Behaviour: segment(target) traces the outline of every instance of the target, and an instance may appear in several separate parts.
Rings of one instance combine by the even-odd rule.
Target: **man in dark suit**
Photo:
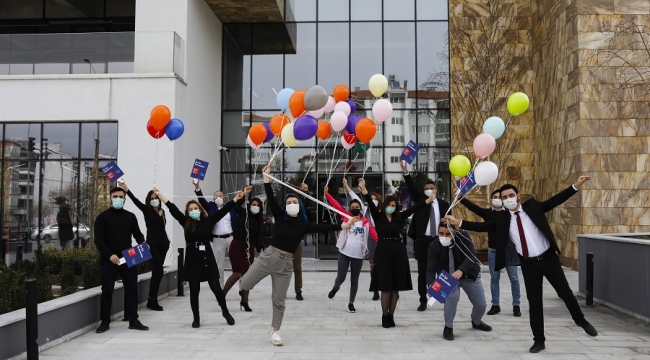
[[[436,235],[441,218],[445,216],[450,206],[446,201],[436,198],[431,204],[417,211],[413,216],[410,226],[408,236],[415,239],[414,249],[415,255],[418,265],[418,282],[417,286],[420,304],[417,311],[425,311],[427,308],[427,299],[426,295],[427,285],[426,279],[428,248]],[[420,192],[416,187],[413,180],[410,175],[405,161],[401,161],[401,165],[404,175],[405,181],[410,193],[411,201],[412,206],[426,200],[432,193],[437,195],[437,187],[434,181],[429,180],[425,183],[423,192]]]
[[[557,255],[560,251],[545,214],[566,201],[578,191],[579,187],[592,178],[587,176],[580,176],[576,183],[547,200],[542,202],[531,199],[520,205],[520,195],[518,190],[515,186],[508,184],[501,187],[501,195],[504,206],[507,210],[498,215],[496,219],[482,223],[464,221],[456,219],[452,216],[448,216],[443,220],[466,230],[482,232],[491,231],[497,231],[497,248],[495,270],[499,270],[505,267],[505,259],[506,245],[509,241],[514,243],[521,258],[521,266],[530,309],[530,323],[534,338],[534,345],[530,348],[530,352],[537,353],[545,348],[544,324],[542,294],[542,284],[544,276],[563,300],[576,324],[584,329],[589,336],[597,336],[597,331],[585,318],[575,297],[569,285]]]

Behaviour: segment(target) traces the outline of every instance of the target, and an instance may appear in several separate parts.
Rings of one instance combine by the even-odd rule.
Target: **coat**
[[[455,235],[455,244],[452,248],[452,252],[454,257],[455,270],[460,270],[464,273],[460,279],[476,280],[480,272],[480,266],[475,258],[476,252],[472,241],[469,235],[465,230],[460,233]],[[427,268],[426,274],[427,284],[433,283],[436,277],[443,269],[451,274],[453,271],[449,272],[449,248],[442,246],[437,235],[428,247]]]
[[[409,229],[408,236],[414,239],[417,239],[424,236],[430,219],[430,213],[431,209],[430,206],[425,206],[414,213]],[[406,184],[409,190],[412,201],[412,205],[421,203],[425,201],[426,197],[424,193],[417,189],[410,175],[406,174],[404,177]],[[444,217],[450,207],[449,203],[439,198],[437,200],[440,217]],[[432,231],[433,235],[437,234],[437,229]]]

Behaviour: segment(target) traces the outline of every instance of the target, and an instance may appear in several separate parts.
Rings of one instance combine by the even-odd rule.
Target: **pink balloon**
[[[334,111],[334,110],[336,103],[333,97],[331,96],[329,96],[326,104],[323,109],[324,109],[324,112],[328,114]]]
[[[354,144],[350,144],[346,142],[344,137],[341,137],[341,141],[342,145],[346,150],[350,150],[353,146],[354,148]]]
[[[490,155],[494,152],[496,146],[496,142],[493,136],[486,133],[482,133],[476,137],[473,143],[473,147],[474,151],[478,158],[484,158]]]
[[[372,114],[374,119],[377,123],[381,123],[390,118],[391,117],[393,108],[389,100],[387,99],[378,99],[374,104],[372,108]]]
[[[339,132],[345,128],[348,122],[348,116],[343,112],[339,111],[335,111],[332,115],[330,119],[330,123],[332,127],[332,128],[335,132]]]
[[[308,114],[312,116],[316,119],[319,119],[324,113],[325,112],[324,108],[321,108],[321,109],[313,111],[309,111]]]
[[[262,147],[263,143],[261,143],[258,145],[254,144],[250,137],[251,136],[248,136],[246,141],[249,146],[255,150],[259,150]]]
[[[347,102],[343,101],[340,101],[342,102],[337,103],[334,108],[334,112],[339,111],[343,112],[346,116],[349,116],[351,112],[351,108],[349,104]]]

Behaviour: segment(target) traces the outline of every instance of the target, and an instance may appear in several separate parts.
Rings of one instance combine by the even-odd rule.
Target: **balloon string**
[[[350,163],[348,167],[347,165],[345,171],[344,169],[343,177],[345,177],[354,164],[354,161],[356,161],[359,155],[359,153],[357,152],[355,157]]]
[[[371,159],[371,154],[370,152],[372,148],[372,143],[370,143],[370,147],[367,150],[366,159],[364,162],[364,168],[362,176],[363,179],[364,177],[368,167],[368,159],[372,160]]]
[[[507,122],[505,126],[504,132],[505,132],[505,128],[506,130],[511,121],[513,116],[511,115],[509,115]]]
[[[276,142],[275,149],[269,161],[268,165],[271,166],[271,164],[280,151],[283,143],[282,143],[280,138],[278,138],[278,139]]]
[[[337,137],[335,142],[335,146],[331,157],[333,159],[336,154],[336,152],[340,137],[340,133],[337,133]],[[334,163],[332,160],[332,164],[331,162],[330,167],[328,177],[326,182],[326,186],[328,184],[332,177],[333,171],[333,167]]]
[[[333,137],[329,137],[327,141],[322,143],[324,144],[323,145],[320,149],[318,145],[317,146],[317,151],[315,155],[312,159],[310,165],[306,171],[305,177],[304,177],[302,182],[304,183],[306,180],[309,174],[312,167],[317,160],[322,151],[324,151],[327,146],[331,141]]]
[[[159,142],[159,137],[156,142],[156,155],[154,165],[154,187],[156,186],[156,182],[157,166],[158,158],[159,152],[158,154]],[[161,136],[160,135],[160,131],[157,131],[156,136],[157,137]]]

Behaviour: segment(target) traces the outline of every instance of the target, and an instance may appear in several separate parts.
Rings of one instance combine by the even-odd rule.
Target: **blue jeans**
[[[500,271],[495,271],[496,249],[488,248],[488,261],[491,278],[491,295],[492,299],[491,302],[493,306],[499,306],[500,296]],[[510,280],[513,299],[512,306],[520,306],[520,287],[517,270],[517,266],[506,266],[505,268]]]

